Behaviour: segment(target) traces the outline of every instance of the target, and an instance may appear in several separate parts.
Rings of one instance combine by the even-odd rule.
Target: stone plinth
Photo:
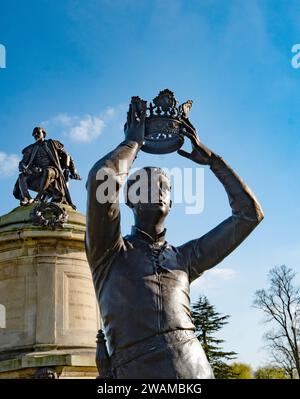
[[[0,378],[6,378],[5,373],[12,372],[12,365],[14,359],[16,367],[24,368],[28,359],[37,359],[33,354],[31,358],[28,354],[38,352],[47,352],[45,359],[50,357],[49,351],[56,351],[55,355],[59,357],[57,350],[64,350],[66,355],[70,353],[69,361],[63,364],[63,356],[59,356],[61,369],[72,366],[72,349],[84,351],[84,356],[89,356],[89,374],[92,366],[96,375],[94,357],[96,344],[95,339],[99,326],[99,315],[93,285],[84,247],[85,216],[75,211],[70,206],[63,206],[70,216],[67,222],[62,228],[55,229],[33,226],[30,214],[35,205],[20,207],[0,218],[0,305],[4,305],[6,313],[5,320],[5,328],[0,328]],[[22,354],[28,357],[22,360]],[[77,351],[76,357],[81,356]]]
[[[43,373],[42,379],[54,378],[57,379],[77,379],[81,378],[88,379],[95,379],[98,374],[95,364],[94,356],[94,351],[84,351],[81,349],[73,350],[56,350],[30,353],[10,359],[0,361],[0,379],[36,379],[41,378],[41,373]]]

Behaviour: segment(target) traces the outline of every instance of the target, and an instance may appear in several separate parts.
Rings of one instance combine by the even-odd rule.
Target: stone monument
[[[21,206],[0,218],[0,302],[2,314],[2,324],[0,330],[0,378],[36,378],[40,379],[61,378],[93,378],[97,376],[95,360],[96,334],[99,328],[99,313],[85,251],[85,216],[75,210],[68,191],[63,166],[55,162],[43,141],[32,144],[27,164],[20,162],[21,177],[18,181],[14,191],[20,193]],[[28,189],[37,188],[38,196],[33,202],[27,192],[24,196],[25,183],[29,180]],[[45,170],[54,171],[52,176],[59,180],[59,185],[52,179],[43,179],[50,176]],[[34,187],[30,185],[33,181],[42,183]],[[73,178],[80,178],[72,168]],[[27,175],[36,179],[25,179]],[[52,202],[47,201],[52,197]]]

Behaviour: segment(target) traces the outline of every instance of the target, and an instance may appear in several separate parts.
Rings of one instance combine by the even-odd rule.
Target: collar
[[[135,226],[132,226],[131,234],[141,239],[149,242],[163,245],[166,241],[165,242],[166,229],[164,229],[161,233],[157,234],[154,238],[150,235],[144,231]]]
[[[46,140],[42,141],[38,140],[40,141],[36,141],[34,144],[38,147],[46,144]]]

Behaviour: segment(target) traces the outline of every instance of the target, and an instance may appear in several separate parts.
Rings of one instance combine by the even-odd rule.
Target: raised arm
[[[201,275],[203,271],[211,268],[219,263],[239,245],[263,219],[263,213],[259,204],[254,195],[249,188],[241,179],[226,163],[223,159],[213,153],[200,143],[195,130],[187,128],[187,136],[191,139],[193,146],[193,150],[191,154],[179,150],[180,154],[200,164],[208,164],[215,175],[223,185],[227,193],[232,211],[232,216],[227,219],[215,228],[201,238],[193,240],[177,248],[189,268],[190,276],[190,280],[192,281]]]
[[[143,144],[145,123],[145,112],[139,107],[141,100],[134,97],[131,102],[125,127],[125,140],[114,150],[101,159],[94,165],[89,174],[86,186],[88,192],[87,207],[86,248],[88,258],[90,266],[93,270],[105,262],[106,258],[112,255],[115,249],[122,244],[122,238],[120,228],[120,213],[118,201],[119,191],[125,180],[138,151]]]

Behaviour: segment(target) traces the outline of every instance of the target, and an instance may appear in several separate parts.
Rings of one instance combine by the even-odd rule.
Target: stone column
[[[0,218],[0,304],[5,311],[5,327],[0,329],[0,378],[34,378],[40,367],[49,367],[55,370],[57,378],[69,377],[66,368],[72,378],[78,378],[97,375],[95,360],[96,337],[99,327],[99,314],[90,272],[86,257],[84,244],[85,216],[75,211],[70,206],[59,206],[68,213],[68,221],[61,226],[54,229],[49,226],[34,226],[31,214],[36,205],[16,208],[8,214]],[[45,218],[52,218],[49,214],[44,214]]]

